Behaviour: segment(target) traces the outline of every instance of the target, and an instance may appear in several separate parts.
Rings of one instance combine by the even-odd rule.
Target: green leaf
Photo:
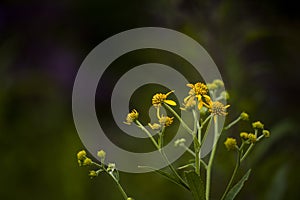
[[[185,187],[183,188],[190,189],[182,183],[177,177],[173,175],[168,173],[161,170],[159,170],[149,166],[137,166],[140,168],[147,168],[153,170],[158,174],[163,176],[173,182],[180,186]]]
[[[205,200],[205,196],[204,185],[202,181],[200,176],[195,173],[195,171],[186,171],[185,174],[188,184],[192,193],[194,200]]]
[[[247,172],[236,185],[233,186],[228,193],[225,198],[225,200],[233,200],[242,188],[243,187],[245,182],[248,178],[250,174],[251,170],[250,168]]]

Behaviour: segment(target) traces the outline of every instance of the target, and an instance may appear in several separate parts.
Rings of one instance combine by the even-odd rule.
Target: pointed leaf
[[[186,171],[185,174],[187,181],[193,196],[194,200],[205,200],[204,184],[203,183],[200,176],[199,176],[194,172],[196,171]]]
[[[245,182],[248,178],[250,174],[251,170],[250,168],[247,172],[235,186],[233,186],[226,196],[225,199],[226,200],[233,200],[242,188],[243,187]]]

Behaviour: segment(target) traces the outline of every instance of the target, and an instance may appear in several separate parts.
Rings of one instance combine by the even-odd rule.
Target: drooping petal
[[[198,106],[199,111],[203,106],[203,101],[199,101]]]
[[[175,91],[173,90],[169,92],[166,94],[166,97]]]
[[[188,84],[185,86],[191,87],[189,88],[194,88],[194,85],[192,84]]]
[[[207,95],[203,95],[203,96],[207,102],[210,102],[211,100],[211,98]]]
[[[164,103],[168,104],[172,106],[176,106],[177,105],[175,101],[171,100],[164,100]]]
[[[192,98],[191,95],[188,96],[184,98],[184,103],[185,103],[190,99],[188,98]]]

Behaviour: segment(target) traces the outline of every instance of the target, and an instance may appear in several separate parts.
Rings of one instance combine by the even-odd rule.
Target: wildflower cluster
[[[224,83],[220,80],[214,80],[213,82],[206,84],[200,82],[187,84],[187,95],[184,99],[180,110],[193,113],[194,122],[193,127],[189,127],[185,121],[178,115],[172,107],[178,104],[169,97],[175,90],[170,91],[165,94],[161,93],[154,94],[151,101],[156,111],[156,122],[147,124],[151,129],[147,129],[139,120],[140,113],[134,109],[127,114],[124,123],[128,125],[134,125],[140,128],[143,133],[146,134],[161,154],[162,159],[167,163],[171,173],[159,171],[174,182],[192,192],[192,194],[197,194],[194,199],[204,199],[209,200],[211,191],[211,179],[213,163],[216,152],[217,145],[213,146],[207,162],[201,156],[201,147],[206,141],[211,126],[214,126],[213,143],[217,144],[219,132],[218,123],[219,118],[228,115],[227,109],[230,107],[223,102],[229,98],[229,94],[224,90]],[[244,131],[239,134],[239,140],[231,136],[224,141],[224,145],[228,151],[237,152],[237,160],[235,168],[224,192],[220,199],[233,199],[242,187],[250,174],[250,169],[244,176],[244,177],[233,186],[233,181],[241,164],[250,153],[256,143],[270,136],[270,131],[264,128],[264,124],[259,121],[252,122],[252,132],[246,132]],[[178,148],[184,148],[192,157],[192,161],[180,167],[176,170],[173,166],[164,152],[163,145],[165,130],[173,124],[175,119],[179,121],[184,129],[188,133],[186,137],[191,137],[193,142],[191,146],[187,145],[185,137],[175,140],[174,146]],[[102,150],[96,154],[101,159],[101,164],[94,162],[89,158],[84,150],[77,153],[78,162],[80,166],[91,166],[97,168],[89,172],[90,177],[96,177],[101,172],[105,172],[109,174],[117,184],[125,200],[132,200],[132,198],[128,197],[119,183],[119,175],[114,163],[109,163],[106,167],[105,162],[106,153]],[[249,121],[250,117],[246,112],[242,112],[237,118],[222,129],[222,132],[228,131],[232,127],[241,121]],[[163,115],[161,112],[162,107],[168,110],[173,116]],[[184,171],[184,177],[177,171],[188,168],[188,171]],[[159,137],[154,137],[152,131],[157,133]],[[194,184],[205,182],[202,186]],[[139,166],[142,167],[148,167],[152,170],[151,166]],[[200,180],[204,177],[205,181]]]
[[[92,159],[87,157],[87,154],[85,150],[82,150],[77,153],[77,159],[80,167],[81,166],[88,166],[93,168],[94,169],[90,170],[88,175],[92,178],[96,177],[102,172],[104,172],[108,174],[116,183],[122,195],[125,200],[135,200],[132,198],[127,196],[127,195],[122,187],[119,182],[119,173],[114,163],[108,163],[108,165],[104,165],[106,154],[107,153],[103,150],[98,151],[97,154],[101,161],[101,163],[99,163],[92,161]]]

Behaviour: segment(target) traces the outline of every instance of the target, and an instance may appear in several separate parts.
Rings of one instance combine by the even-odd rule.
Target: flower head
[[[222,91],[220,95],[223,99],[228,100],[230,97],[229,93],[226,91]]]
[[[207,86],[204,84],[199,82],[195,84],[187,84],[187,86],[191,88],[189,92],[189,94],[184,100],[184,104],[187,104],[190,99],[192,98],[191,102],[192,101],[195,100],[195,96],[197,98],[198,102],[198,109],[200,110],[203,106],[203,102],[202,97],[209,98],[209,96],[207,96],[208,90]]]
[[[82,150],[78,152],[77,155],[77,159],[80,160],[84,160],[86,156],[87,155],[85,150]]]
[[[224,82],[222,81],[223,80],[217,79],[213,81],[213,84],[215,84],[219,87],[224,87]]]
[[[160,105],[163,103],[164,103],[168,104],[172,106],[176,106],[176,102],[172,100],[168,100],[167,98],[170,94],[174,92],[175,91],[171,91],[166,94],[158,93],[153,96],[152,100],[152,104],[156,107],[162,106]]]
[[[206,104],[205,104],[208,108],[212,115],[224,116],[228,114],[226,111],[226,109],[231,105],[226,105],[226,106],[220,102],[218,101],[212,102],[214,101],[210,101],[208,105]]]
[[[170,126],[173,122],[173,119],[174,117],[163,116],[159,118],[159,120],[160,124],[161,124],[166,127]]]
[[[83,166],[90,166],[92,164],[92,160],[89,158],[85,158],[83,162]]]
[[[244,120],[246,120],[244,121],[249,120],[249,116],[246,112],[242,112],[240,115],[240,119]]]
[[[93,178],[99,175],[98,174],[96,171],[92,170],[89,172],[89,176],[92,178]]]
[[[115,163],[109,163],[107,167],[107,171],[113,171],[117,168],[116,167]]]
[[[214,83],[208,83],[207,86],[208,90],[214,90],[218,88],[218,87],[219,86]]]
[[[97,152],[97,156],[102,159],[105,159],[106,155],[106,152],[103,150],[101,150]]]
[[[184,107],[180,109],[184,110],[188,110],[186,111],[191,110],[195,107],[196,103],[196,101],[194,97],[192,97],[188,99],[187,98],[186,102],[183,103],[183,105]]]
[[[206,85],[202,83],[199,82],[195,84],[187,84],[187,86],[191,88],[190,92],[188,93],[191,95],[196,95],[194,96],[201,95],[206,95],[208,93],[208,89]]]
[[[235,138],[227,138],[225,142],[224,143],[227,149],[230,150],[235,150],[237,147],[237,143]]]
[[[251,143],[255,143],[257,140],[257,138],[255,134],[249,133],[248,135],[248,139],[249,139]]]
[[[186,141],[184,138],[179,138],[181,139],[177,139],[174,143],[174,145],[175,147],[183,145]]]
[[[241,132],[240,135],[241,138],[245,140],[247,140],[249,135],[249,134],[245,132]]]
[[[152,130],[159,130],[161,127],[161,125],[156,123],[150,124],[149,122],[148,125]]]
[[[124,123],[130,125],[131,125],[131,123],[136,121],[138,119],[139,113],[134,109],[127,115],[126,120]]]
[[[259,121],[255,121],[257,122],[252,123],[253,128],[256,129],[263,129],[264,128],[264,124],[263,124]]]
[[[268,130],[263,130],[263,132],[262,132],[265,137],[270,137],[270,131]]]

